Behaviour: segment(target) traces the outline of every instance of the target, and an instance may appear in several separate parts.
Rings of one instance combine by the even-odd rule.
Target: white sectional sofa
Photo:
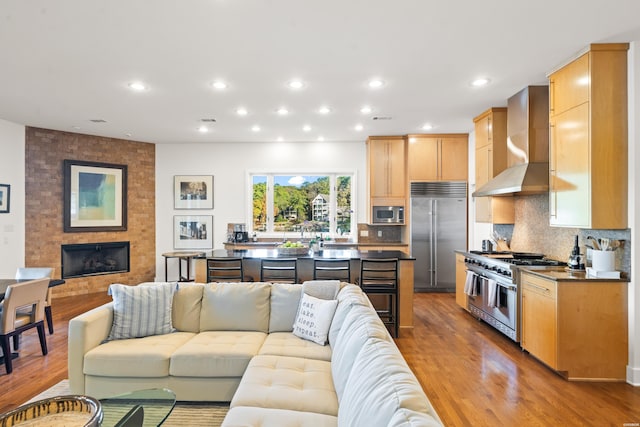
[[[109,336],[114,318],[114,302],[108,303],[72,319],[69,324],[69,381],[72,392],[102,398],[143,388],[167,388],[173,390],[180,401],[215,401],[230,402],[230,409],[222,426],[252,426],[436,426],[442,423],[384,326],[359,287],[342,283],[337,296],[338,303],[328,334],[328,344],[323,346],[296,336],[292,331],[302,292],[302,285],[258,283],[211,283],[207,284],[180,284],[173,294],[171,308],[172,333],[106,341]],[[149,283],[138,286],[154,286]]]

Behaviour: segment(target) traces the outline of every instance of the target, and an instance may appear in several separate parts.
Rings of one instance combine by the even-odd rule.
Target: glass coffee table
[[[176,396],[171,390],[165,389],[147,389],[137,391],[100,400],[103,413],[102,427],[116,427],[135,407],[142,407],[144,418],[143,426],[155,427],[161,425],[166,419],[174,408],[176,401]]]

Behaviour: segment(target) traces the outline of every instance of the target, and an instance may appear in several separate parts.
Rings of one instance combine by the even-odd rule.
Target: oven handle
[[[475,273],[478,277],[483,278],[488,280],[496,280],[496,281],[497,285],[498,285],[511,291],[517,292],[517,288],[515,285],[507,284],[501,282],[495,278],[490,276],[486,274],[482,271],[467,265],[467,269],[465,270]]]

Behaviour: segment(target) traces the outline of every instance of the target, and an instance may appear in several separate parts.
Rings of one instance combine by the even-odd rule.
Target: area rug
[[[169,416],[162,425],[164,427],[213,427],[220,426],[229,409],[229,405],[224,403],[200,403],[178,402]],[[29,400],[30,402],[51,397],[71,394],[68,384],[68,380],[64,380]]]

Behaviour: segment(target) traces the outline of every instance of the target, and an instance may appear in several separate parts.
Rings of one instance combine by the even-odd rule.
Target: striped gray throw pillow
[[[111,330],[107,341],[114,340],[145,337],[146,336],[166,334],[173,331],[171,313],[173,294],[176,287],[176,283],[157,283],[157,284],[138,286],[129,286],[121,284],[112,284],[109,288],[109,293],[112,297],[114,302],[114,316]]]

